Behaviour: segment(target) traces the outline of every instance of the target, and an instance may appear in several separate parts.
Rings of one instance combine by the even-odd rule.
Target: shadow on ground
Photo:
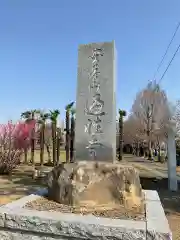
[[[180,215],[180,188],[180,184],[178,184],[178,188],[179,190],[177,192],[173,192],[168,190],[168,179],[164,179],[148,178],[140,177],[141,183],[143,189],[152,190],[156,190],[158,193],[160,197],[162,205],[163,205],[166,215],[171,214],[173,214]]]
[[[15,170],[14,170],[12,174],[10,175],[1,175],[0,178],[0,204],[2,199],[2,198],[7,197],[14,199],[33,193],[41,187],[44,187],[46,182],[41,179],[36,179],[35,181],[32,177],[32,168],[27,166],[25,167],[22,166]]]

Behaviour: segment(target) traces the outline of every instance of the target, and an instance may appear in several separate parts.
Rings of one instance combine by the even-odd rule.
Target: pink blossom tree
[[[6,124],[1,124],[0,127],[0,173],[2,173],[6,174],[11,172],[20,162],[23,153],[30,147],[31,133],[35,126],[35,122],[34,121],[28,122],[30,123],[19,122],[15,124],[14,124],[10,121]]]

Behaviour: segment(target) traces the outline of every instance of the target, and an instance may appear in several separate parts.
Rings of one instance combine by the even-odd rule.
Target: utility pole
[[[177,191],[178,188],[177,183],[176,163],[176,151],[175,138],[175,134],[176,126],[174,121],[172,119],[168,127],[168,184],[169,190],[173,191]]]

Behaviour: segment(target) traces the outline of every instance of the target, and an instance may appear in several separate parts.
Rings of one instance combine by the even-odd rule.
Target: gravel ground
[[[98,217],[103,217],[121,219],[145,220],[145,212],[139,209],[127,209],[123,206],[119,206],[116,208],[111,209],[104,206],[105,207],[102,206],[97,209],[88,207],[74,207],[61,204],[51,201],[44,197],[40,198],[40,199],[30,202],[25,205],[25,208],[38,210],[41,211],[53,211],[67,213],[73,213],[80,214],[84,215],[91,214]]]
[[[175,214],[172,214],[168,216],[167,217],[173,236],[173,240],[180,240],[180,216]]]

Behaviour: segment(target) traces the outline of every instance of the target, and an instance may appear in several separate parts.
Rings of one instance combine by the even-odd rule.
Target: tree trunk
[[[75,125],[74,127],[75,123],[73,115],[71,118],[71,129],[70,144],[70,162],[74,162],[74,135],[75,137],[74,130]]]
[[[44,144],[46,145],[46,149],[48,154],[48,165],[51,165],[52,161],[51,163],[51,157],[50,146],[48,144]]]
[[[35,138],[34,140],[35,136],[35,129],[33,128],[32,132],[31,145],[31,162],[34,166],[35,162],[34,160],[35,146]]]
[[[57,158],[56,153],[56,123],[54,122],[52,122],[52,134],[53,148],[53,164],[55,167],[57,163],[56,160],[56,156]]]
[[[150,129],[151,118],[149,116],[148,118],[147,127],[147,131],[148,145],[148,159],[151,160],[152,159],[151,152],[151,129],[150,131],[151,127]]]
[[[40,165],[42,166],[44,163],[44,138],[45,124],[43,123],[41,128],[40,131]]]
[[[122,160],[123,150],[123,139],[122,138],[123,134],[122,130],[123,132],[123,118],[121,115],[119,118],[119,154],[118,158],[120,162]]]
[[[152,159],[152,155],[151,142],[150,135],[148,135],[148,159],[152,160],[150,159]]]
[[[140,155],[140,151],[139,142],[137,142],[137,147],[136,156],[139,157]]]
[[[58,129],[57,134],[57,160],[56,158],[57,162],[57,165],[59,165],[60,159],[60,143],[61,135],[61,131],[62,130]]]
[[[35,126],[32,130],[31,145],[31,161],[33,165],[35,164],[34,159],[35,145]],[[32,121],[34,121],[34,111],[32,114]]]
[[[28,164],[28,160],[27,155],[28,157],[28,151],[26,147],[24,150],[24,163],[27,164]]]
[[[136,153],[136,144],[134,142],[132,145],[132,153],[135,157]]]
[[[66,110],[66,163],[69,163],[69,112],[70,111]]]

